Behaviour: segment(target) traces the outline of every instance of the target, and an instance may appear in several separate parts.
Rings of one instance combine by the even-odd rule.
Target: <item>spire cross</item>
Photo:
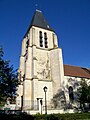
[[[35,6],[37,10],[38,7],[38,4],[36,2]]]

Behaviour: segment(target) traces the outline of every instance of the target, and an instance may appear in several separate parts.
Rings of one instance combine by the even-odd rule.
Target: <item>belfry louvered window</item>
[[[45,31],[44,36],[45,48],[48,48],[47,36],[47,33]]]
[[[40,47],[43,47],[43,42],[42,37],[43,39],[42,34],[42,32],[40,30],[39,35],[39,37]]]

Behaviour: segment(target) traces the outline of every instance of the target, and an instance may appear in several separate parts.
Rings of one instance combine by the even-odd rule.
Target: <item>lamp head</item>
[[[48,88],[46,86],[43,88],[44,92],[48,92],[47,91]]]

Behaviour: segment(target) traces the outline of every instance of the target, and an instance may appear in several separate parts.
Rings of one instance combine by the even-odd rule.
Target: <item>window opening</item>
[[[43,42],[42,37],[43,39],[42,34],[42,32],[40,30],[39,34],[40,46],[41,47],[43,47]]]
[[[45,48],[48,48],[47,36],[47,33],[45,31],[44,36],[45,44]]]

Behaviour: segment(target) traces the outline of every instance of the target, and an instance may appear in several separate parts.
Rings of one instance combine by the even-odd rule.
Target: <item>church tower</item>
[[[57,36],[54,31],[49,25],[45,19],[41,11],[37,10],[36,10],[31,22],[31,23],[23,39],[22,44],[22,50],[20,58],[20,63],[19,70],[20,74],[19,78],[21,81],[21,85],[19,85],[17,93],[18,93],[18,98],[17,96],[16,104],[18,107],[22,106],[24,110],[31,109],[35,109],[39,108],[39,104],[40,100],[42,100],[44,105],[45,98],[45,94],[43,89],[46,85],[47,89],[47,102],[48,100],[47,106],[49,106],[50,102],[53,98],[54,95],[57,94],[57,93],[62,86],[63,81],[64,77],[62,53],[62,49],[60,48],[58,48],[58,43]]]

